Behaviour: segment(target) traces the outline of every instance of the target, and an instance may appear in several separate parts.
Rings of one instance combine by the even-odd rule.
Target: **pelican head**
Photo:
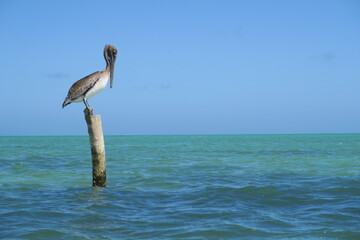
[[[108,69],[109,67],[110,71],[110,88],[112,88],[114,72],[114,68],[117,54],[117,50],[115,46],[110,45],[106,45],[104,49],[104,57],[106,61],[107,65],[106,68]]]

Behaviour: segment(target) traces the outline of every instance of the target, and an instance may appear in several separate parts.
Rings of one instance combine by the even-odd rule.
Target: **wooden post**
[[[86,108],[84,111],[85,117],[87,123],[91,149],[92,157],[92,168],[93,182],[93,186],[102,187],[106,187],[106,164],[105,153],[104,140],[101,121],[100,115],[93,115],[93,109]]]

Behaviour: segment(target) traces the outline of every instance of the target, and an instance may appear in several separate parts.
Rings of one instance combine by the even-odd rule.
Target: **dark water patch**
[[[76,233],[68,233],[61,231],[50,229],[38,229],[40,230],[35,230],[28,233],[27,233],[17,236],[21,239],[42,239],[46,240],[51,239],[70,239],[68,238],[75,239],[83,239],[82,237],[78,236],[76,236]]]

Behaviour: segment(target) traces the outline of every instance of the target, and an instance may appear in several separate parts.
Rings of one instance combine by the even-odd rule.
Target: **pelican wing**
[[[67,97],[66,97],[62,106],[63,108],[74,100],[86,94],[96,83],[100,78],[101,74],[101,72],[97,71],[79,80],[72,85],[68,92]]]
[[[69,90],[67,97],[67,99],[72,100],[73,100],[85,94],[86,94],[86,92],[90,90],[100,78],[101,75],[99,71],[96,72],[91,74],[79,80],[73,84]]]

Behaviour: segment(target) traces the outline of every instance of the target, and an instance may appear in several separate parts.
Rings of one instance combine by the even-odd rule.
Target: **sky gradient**
[[[0,37],[1,94],[0,135],[87,135],[83,111],[84,103],[73,103],[62,109],[61,105],[71,85],[82,77],[105,68],[103,49],[106,43],[115,45],[118,49],[113,89],[108,87],[88,101],[95,109],[94,113],[102,116],[104,135],[141,134],[215,134],[360,133],[360,1],[343,0],[267,1],[208,0],[162,1],[22,1],[0,0]]]

